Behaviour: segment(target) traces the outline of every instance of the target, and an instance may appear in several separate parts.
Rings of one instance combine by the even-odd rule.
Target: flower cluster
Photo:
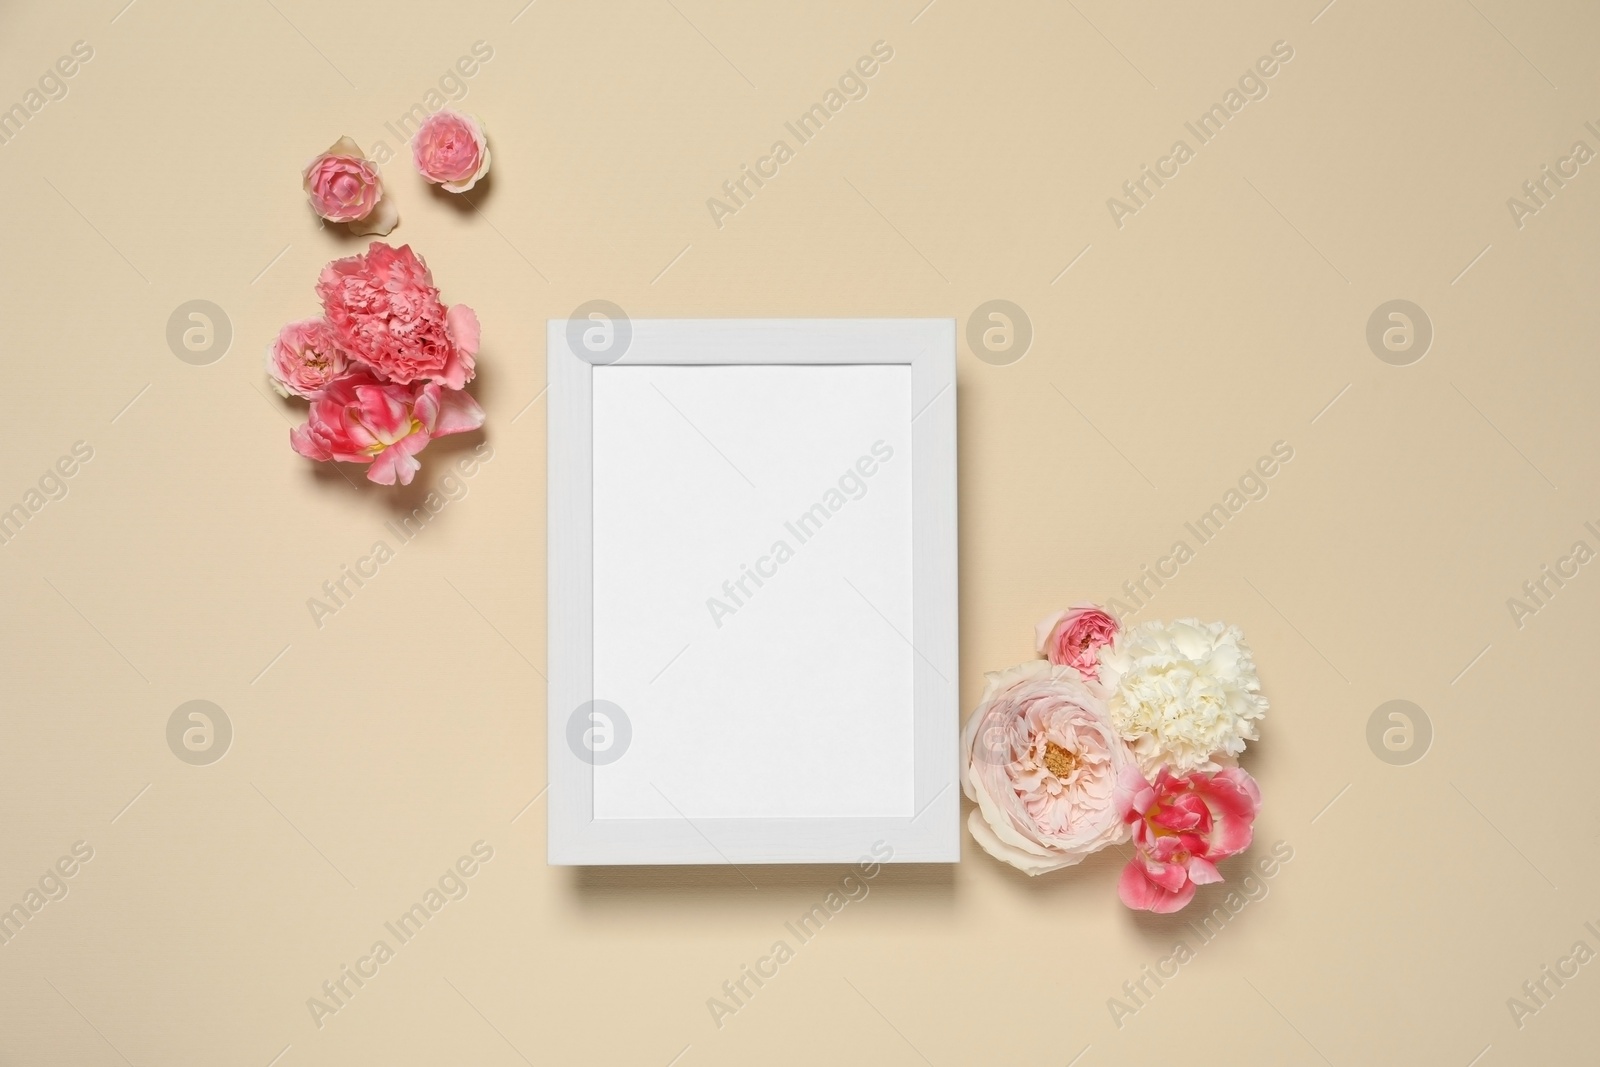
[[[325,221],[346,224],[354,234],[386,236],[400,221],[393,197],[387,197],[378,164],[366,158],[357,144],[346,135],[308,163],[302,173],[302,184],[313,211]],[[445,108],[426,118],[413,138],[413,160],[420,176],[454,194],[470,191],[487,173],[491,159],[484,127],[476,117]]]
[[[382,484],[410,484],[420,465],[415,457],[432,438],[476,429],[484,423],[485,412],[463,388],[473,379],[481,329],[474,311],[463,304],[446,307],[425,263],[411,249],[373,242],[365,254],[337,260],[323,268],[316,286],[324,317],[286,324],[267,352],[267,372],[280,395],[301,397],[311,402],[308,423],[290,432],[291,447],[309,459],[367,464],[369,480]],[[387,196],[379,169],[350,137],[342,137],[303,169],[301,182],[313,211],[326,222],[346,224],[354,234],[388,235],[400,221],[392,197]],[[453,193],[469,192],[488,171],[491,156],[482,124],[474,117],[443,108],[425,120],[413,138],[413,159],[421,176]]]
[[[1191,619],[1144,623],[1127,629],[1098,606],[1082,604],[1044,619],[1037,628],[1037,647],[1043,658],[988,675],[983,701],[963,730],[961,776],[964,793],[976,804],[967,824],[982,849],[1033,876],[1075,864],[1110,844],[1132,841],[1135,852],[1119,881],[1119,896],[1129,908],[1166,913],[1185,907],[1202,884],[1222,881],[1216,862],[1247,849],[1261,797],[1255,780],[1235,763],[1267,710],[1252,656],[1237,627]]]
[[[267,353],[267,373],[280,394],[310,400],[308,423],[290,432],[293,450],[310,459],[368,464],[367,478],[382,485],[409,484],[420,465],[415,457],[432,438],[473,430],[484,424],[485,412],[463,388],[473,378],[481,331],[474,311],[463,304],[446,307],[425,263],[407,246],[396,248],[374,241],[365,254],[337,260],[324,267],[316,287],[325,316],[285,325]]]

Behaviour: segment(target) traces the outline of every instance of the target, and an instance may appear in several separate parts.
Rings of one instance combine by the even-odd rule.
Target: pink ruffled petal
[[[311,431],[310,424],[290,429],[290,440],[292,449],[306,458],[318,461],[330,461],[333,455],[324,444]]]
[[[451,342],[468,357],[475,356],[480,344],[481,336],[481,326],[473,309],[463,304],[456,304],[449,308],[446,315],[446,329]]]
[[[485,424],[486,412],[471,395],[463,391],[447,390],[441,394],[437,422],[432,431],[433,436],[442,436],[475,430]]]
[[[458,351],[451,351],[447,356],[443,367],[436,379],[440,385],[456,391],[463,388],[475,377],[475,365],[471,357]]]

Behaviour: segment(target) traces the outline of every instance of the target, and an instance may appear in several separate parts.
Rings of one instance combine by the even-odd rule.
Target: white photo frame
[[[554,865],[817,863],[854,861],[955,862],[959,857],[955,324],[953,320],[629,320],[617,307],[596,302],[592,315],[548,322],[548,859]]]

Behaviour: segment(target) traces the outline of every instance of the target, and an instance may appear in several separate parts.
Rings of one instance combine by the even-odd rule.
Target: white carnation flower
[[[1192,618],[1167,623],[1150,621],[1121,631],[1110,648],[1101,651],[1100,678],[1110,695],[1110,715],[1148,777],[1165,763],[1176,776],[1216,770],[1243,752],[1246,741],[1257,739],[1256,725],[1268,708],[1250,652],[1239,628],[1219,622],[1206,624]]]

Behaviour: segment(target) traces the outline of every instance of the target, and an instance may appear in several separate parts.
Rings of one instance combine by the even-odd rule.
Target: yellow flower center
[[[1045,767],[1055,776],[1063,781],[1069,778],[1078,765],[1078,760],[1074,753],[1053,742],[1047,742],[1044,758]]]
[[[368,446],[364,450],[367,454],[376,455],[382,452],[393,444],[412,434],[416,433],[422,429],[422,425],[419,419],[412,417],[409,423],[409,429],[403,434],[391,441],[386,443],[381,439]]]

